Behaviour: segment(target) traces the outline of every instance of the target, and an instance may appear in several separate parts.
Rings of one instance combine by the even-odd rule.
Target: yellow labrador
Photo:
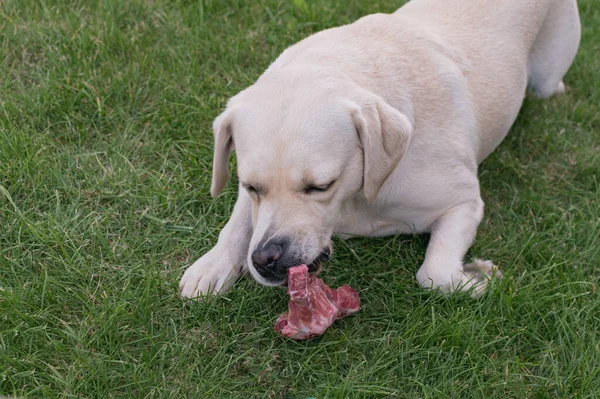
[[[331,234],[370,236],[431,232],[425,259],[415,277],[419,285],[448,292],[473,289],[473,296],[481,293],[495,267],[489,260],[463,264],[463,258],[475,235],[484,211],[477,174],[478,165],[500,144],[516,118],[528,86],[541,98],[564,90],[563,77],[576,55],[580,38],[580,24],[576,0],[412,0],[393,14],[371,14],[352,24],[319,32],[285,50],[254,84],[229,100],[226,110],[214,121],[215,145],[211,194],[216,197],[226,185],[228,158],[234,148],[238,158],[239,194],[231,218],[220,234],[217,245],[188,268],[179,283],[183,298],[225,291],[247,268],[259,283],[270,286],[285,284],[288,267],[304,263],[315,271],[331,252]]]

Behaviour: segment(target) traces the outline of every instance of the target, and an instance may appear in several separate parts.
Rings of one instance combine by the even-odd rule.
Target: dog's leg
[[[484,292],[488,280],[497,268],[489,261],[476,260],[471,264],[463,265],[463,257],[475,238],[477,228],[483,216],[483,201],[478,197],[476,200],[464,202],[452,208],[436,220],[432,228],[430,241],[428,246],[424,263],[417,273],[416,278],[419,285],[425,288],[437,288],[447,293],[459,290],[465,291],[473,289],[472,296],[477,297]]]
[[[544,98],[565,91],[565,86],[562,80],[573,60],[579,45],[581,33],[579,14],[575,0],[551,0],[545,20],[530,51],[528,62],[529,78],[529,84],[536,96]]]
[[[212,249],[199,259],[186,270],[180,282],[179,287],[182,297],[191,298],[214,293],[222,293],[228,290],[231,286],[247,267],[245,263],[252,233],[251,210],[251,200],[245,189],[240,186],[238,198],[230,219],[221,232],[217,244]]]

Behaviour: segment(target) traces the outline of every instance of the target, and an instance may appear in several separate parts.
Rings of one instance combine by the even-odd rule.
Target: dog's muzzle
[[[322,269],[322,262],[327,261],[331,254],[331,248],[327,247],[312,261],[308,262],[301,259],[287,258],[285,255],[290,242],[284,241],[272,241],[265,245],[259,245],[254,251],[251,256],[252,263],[257,272],[265,279],[274,284],[282,285],[286,283],[289,268],[295,266],[305,263],[308,267],[309,272],[313,274],[318,274]]]

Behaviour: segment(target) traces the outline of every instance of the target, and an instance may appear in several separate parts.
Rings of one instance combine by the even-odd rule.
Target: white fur
[[[576,0],[412,0],[392,15],[376,14],[364,17],[353,24],[320,32],[288,48],[252,86],[232,98],[223,114],[215,122],[215,156],[211,194],[218,195],[226,181],[228,152],[235,150],[238,158],[239,196],[234,210],[215,247],[186,270],[180,284],[182,296],[191,297],[226,290],[245,267],[263,284],[269,283],[253,268],[250,256],[260,241],[281,235],[294,238],[290,249],[309,262],[328,246],[333,232],[345,237],[431,232],[431,238],[424,261],[417,273],[417,283],[426,288],[439,288],[445,292],[473,289],[473,295],[480,295],[495,267],[490,261],[477,260],[464,266],[463,257],[474,239],[483,213],[476,167],[503,140],[517,116],[528,84],[542,98],[564,90],[562,80],[576,53],[581,35]],[[325,193],[306,194],[302,191],[306,181],[326,183],[335,179],[336,183]],[[260,195],[246,192],[242,185],[261,185],[264,189]]]

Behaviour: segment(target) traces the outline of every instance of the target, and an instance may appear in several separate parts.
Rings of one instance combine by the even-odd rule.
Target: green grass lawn
[[[583,34],[580,51],[566,79],[568,93],[546,101],[527,99],[517,122],[503,144],[480,168],[486,215],[470,255],[493,259],[505,274],[480,301],[461,295],[448,297],[420,290],[413,281],[427,245],[426,235],[335,241],[336,252],[322,276],[329,285],[351,284],[360,291],[363,307],[358,315],[338,322],[321,338],[299,343],[279,337],[272,329],[276,317],[287,308],[285,290],[264,288],[250,279],[241,279],[227,295],[187,305],[178,297],[177,286],[184,269],[215,243],[219,231],[227,220],[237,193],[232,181],[219,199],[209,198],[212,148],[211,122],[231,96],[254,81],[284,48],[313,32],[352,21],[367,13],[394,11],[402,1],[382,0],[251,0],[72,0],[0,0],[0,394],[19,397],[152,398],[256,397],[549,398],[600,397],[600,40],[600,2],[580,0]]]

